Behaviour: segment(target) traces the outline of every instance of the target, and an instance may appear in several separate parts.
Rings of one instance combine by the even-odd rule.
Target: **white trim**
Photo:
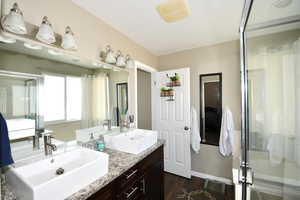
[[[228,185],[233,185],[233,184],[232,180],[231,180],[227,178],[219,177],[211,175],[198,172],[191,170],[191,175],[197,177],[201,178],[206,179],[212,180],[224,183]]]
[[[139,61],[135,60],[135,65],[137,69],[140,69],[145,71],[148,72],[153,73],[151,72],[156,72],[158,71],[154,68],[143,63]]]

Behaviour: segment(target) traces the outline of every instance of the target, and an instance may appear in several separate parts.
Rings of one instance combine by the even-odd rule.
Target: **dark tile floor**
[[[226,185],[222,183],[211,181],[207,181],[204,179],[193,177],[190,179],[188,179],[171,174],[165,173],[164,178],[165,176],[165,200],[203,200],[234,200],[234,186]]]

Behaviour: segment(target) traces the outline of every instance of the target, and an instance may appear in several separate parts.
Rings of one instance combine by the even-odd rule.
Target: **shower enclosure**
[[[29,74],[14,72],[0,70],[0,111],[6,120],[7,121],[9,136],[10,140],[18,140],[30,137],[33,137],[37,148],[38,148],[38,140],[39,134],[43,131],[44,127],[41,106],[42,95],[43,77],[38,75]]]
[[[300,200],[300,0],[246,0],[241,22],[240,27],[241,67],[242,103],[242,136],[241,134],[242,149],[240,167],[238,178],[240,191],[236,193],[236,199],[249,200],[275,200],[279,199],[286,200]]]

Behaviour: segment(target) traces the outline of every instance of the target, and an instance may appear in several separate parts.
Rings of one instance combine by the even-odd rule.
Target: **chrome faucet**
[[[130,127],[130,123],[126,120],[120,120],[119,127],[120,125],[120,132],[124,132],[124,131],[129,129]]]
[[[103,127],[107,126],[107,130],[109,131],[112,130],[112,120],[108,119],[109,120],[104,120]]]
[[[52,134],[45,134],[44,137],[44,144],[45,154],[46,156],[51,155],[52,155],[52,152],[57,150],[57,146],[51,143],[51,139],[54,137],[50,135]]]

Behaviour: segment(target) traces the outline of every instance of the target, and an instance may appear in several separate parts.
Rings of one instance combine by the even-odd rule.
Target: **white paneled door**
[[[166,140],[164,157],[165,171],[184,177],[190,178],[191,164],[190,141],[190,68],[183,68],[181,69],[157,72],[153,78],[153,85],[152,89],[153,95],[153,129],[159,131],[159,138]],[[168,101],[168,97],[160,97],[160,89],[167,86],[170,81],[170,76],[175,76],[175,72],[179,75],[181,84],[180,86],[173,87],[175,93],[174,97],[174,101]]]

